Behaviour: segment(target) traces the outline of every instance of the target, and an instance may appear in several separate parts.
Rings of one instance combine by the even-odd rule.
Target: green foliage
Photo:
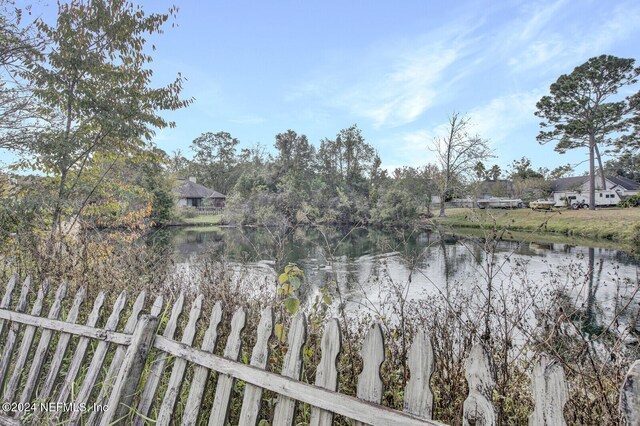
[[[595,157],[599,160],[601,176],[604,182],[604,173],[601,162],[600,147],[610,147],[615,151],[623,151],[629,149],[629,141],[634,138],[629,132],[640,110],[639,94],[620,99],[615,97],[622,87],[635,84],[640,73],[640,67],[634,68],[635,60],[606,55],[591,58],[568,74],[561,75],[550,87],[550,95],[542,97],[536,105],[537,110],[534,114],[544,120],[540,124],[542,129],[536,139],[542,144],[552,141],[556,142],[555,150],[560,153],[579,148],[587,148],[589,153],[590,171],[590,198],[595,200]],[[596,209],[593,204],[590,209]]]
[[[384,192],[382,196],[378,201],[371,213],[371,218],[372,222],[387,225],[408,225],[418,217],[418,207],[413,197],[406,190],[399,188],[390,188]]]
[[[173,7],[165,14],[145,14],[142,8],[126,0],[89,0],[59,3],[56,25],[50,25],[39,19],[36,24],[39,36],[49,41],[41,60],[28,62],[22,76],[31,84],[34,99],[38,100],[42,126],[33,131],[25,144],[9,147],[24,154],[16,167],[35,169],[54,176],[57,180],[57,198],[53,210],[53,225],[59,224],[64,206],[72,208],[78,182],[92,158],[97,153],[123,155],[139,153],[154,134],[154,128],[173,127],[174,123],[165,120],[157,111],[178,109],[188,105],[191,101],[178,98],[184,81],[180,75],[171,83],[163,87],[151,87],[153,72],[149,67],[152,57],[147,52],[146,40],[149,35],[161,32],[163,24],[177,11]]]
[[[627,208],[632,207],[636,207],[640,206],[640,195],[636,193],[636,195],[629,196],[627,197],[618,204],[619,207],[623,207]]]

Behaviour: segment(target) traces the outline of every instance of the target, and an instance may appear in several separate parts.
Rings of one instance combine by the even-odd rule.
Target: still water
[[[295,262],[305,273],[304,293],[307,299],[329,283],[338,286],[342,300],[353,306],[377,306],[389,298],[389,292],[396,288],[407,299],[420,299],[435,295],[446,295],[454,289],[478,293],[480,297],[486,296],[487,283],[491,281],[494,292],[500,291],[503,296],[527,289],[541,289],[550,283],[566,288],[567,295],[577,304],[594,305],[602,322],[626,305],[639,303],[638,276],[640,263],[637,258],[621,250],[583,245],[570,240],[550,243],[531,242],[531,236],[525,242],[518,238],[501,240],[492,245],[480,236],[455,236],[426,231],[415,232],[366,229],[309,228],[292,231],[284,234],[262,228],[172,228],[162,235],[172,247],[177,265],[186,268],[203,259],[223,259],[248,271],[263,282],[273,282],[288,262]],[[545,293],[540,291],[537,297],[544,300]]]

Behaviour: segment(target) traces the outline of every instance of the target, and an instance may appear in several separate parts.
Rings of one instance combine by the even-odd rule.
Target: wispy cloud
[[[509,136],[516,130],[525,124],[535,123],[536,121],[534,114],[536,107],[536,103],[542,95],[542,91],[538,90],[527,92],[510,94],[494,98],[487,103],[476,108],[468,113],[471,123],[471,129],[473,133],[478,133],[478,135],[489,140],[492,145],[497,146],[503,143],[515,143],[519,141],[509,140]]]
[[[447,27],[410,40],[396,40],[373,46],[367,52],[360,52],[358,57],[340,58],[329,64],[285,95],[287,101],[298,101],[305,99],[367,119],[375,128],[399,126],[414,122],[433,106],[454,95],[454,85],[460,75],[469,72],[468,68],[459,64],[470,54],[471,44],[467,35],[476,28],[468,23],[452,23]]]
[[[528,6],[522,10],[522,16],[506,26],[503,31],[503,38],[508,41],[502,48],[504,53],[510,56],[508,63],[514,73],[523,73],[536,69],[555,73],[559,70],[565,70],[580,63],[589,57],[605,53],[618,41],[626,39],[634,33],[640,32],[640,4],[636,1],[619,3],[612,7],[607,3],[594,3],[588,7],[589,19],[581,19],[578,15],[582,12],[575,9],[575,3],[564,0],[558,0],[550,3],[534,3],[535,9]]]

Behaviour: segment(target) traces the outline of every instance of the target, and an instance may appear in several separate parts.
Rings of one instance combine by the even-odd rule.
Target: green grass
[[[198,216],[190,218],[184,218],[180,220],[180,222],[190,224],[198,224],[217,225],[221,224],[223,216],[219,214],[217,215],[206,215]]]
[[[618,242],[627,245],[632,244],[638,230],[632,225],[640,223],[640,208],[607,208],[593,211],[587,210],[571,210],[533,211],[528,209],[508,210],[486,209],[450,209],[446,211],[447,217],[436,217],[432,219],[434,223],[455,228],[491,229],[494,225],[499,229],[509,229],[515,231],[519,231],[560,234],[568,236],[585,238],[593,240],[606,240]]]

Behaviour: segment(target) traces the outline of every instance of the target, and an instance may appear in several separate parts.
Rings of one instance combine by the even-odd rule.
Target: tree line
[[[59,3],[56,21],[50,24],[39,18],[30,21],[29,9],[15,6],[11,0],[0,0],[0,148],[14,153],[16,161],[1,176],[3,222],[28,225],[28,217],[46,217],[42,225],[53,233],[61,231],[63,223],[84,217],[108,227],[173,220],[175,177],[193,175],[203,184],[228,195],[228,219],[238,223],[346,223],[407,224],[429,210],[432,200],[440,201],[440,215],[445,214],[444,201],[478,193],[484,180],[499,182],[502,176],[514,180],[513,195],[531,198],[545,195],[545,180],[571,173],[569,164],[551,171],[533,168],[525,157],[505,171],[490,162],[493,155],[488,140],[470,133],[468,117],[452,112],[445,132],[428,143],[436,162],[419,167],[402,167],[392,171],[384,169],[380,157],[355,124],[316,144],[291,129],[276,135],[273,150],[262,146],[240,148],[240,141],[227,132],[205,132],[191,143],[192,159],[179,152],[168,155],[152,143],[156,130],[176,125],[162,117],[161,112],[188,107],[194,100],[181,97],[184,80],[180,73],[166,86],[153,86],[149,36],[160,32],[176,16],[177,8],[169,8],[166,13],[146,14],[142,7],[127,0],[79,0]],[[604,55],[590,59],[550,85],[550,93],[538,102],[536,115],[542,119],[539,143],[555,142],[558,153],[578,149],[587,150],[593,194],[597,168],[602,176],[608,171],[637,179],[640,124],[640,92],[632,91],[640,72],[634,60]],[[615,159],[605,162],[605,155],[613,154]]]

